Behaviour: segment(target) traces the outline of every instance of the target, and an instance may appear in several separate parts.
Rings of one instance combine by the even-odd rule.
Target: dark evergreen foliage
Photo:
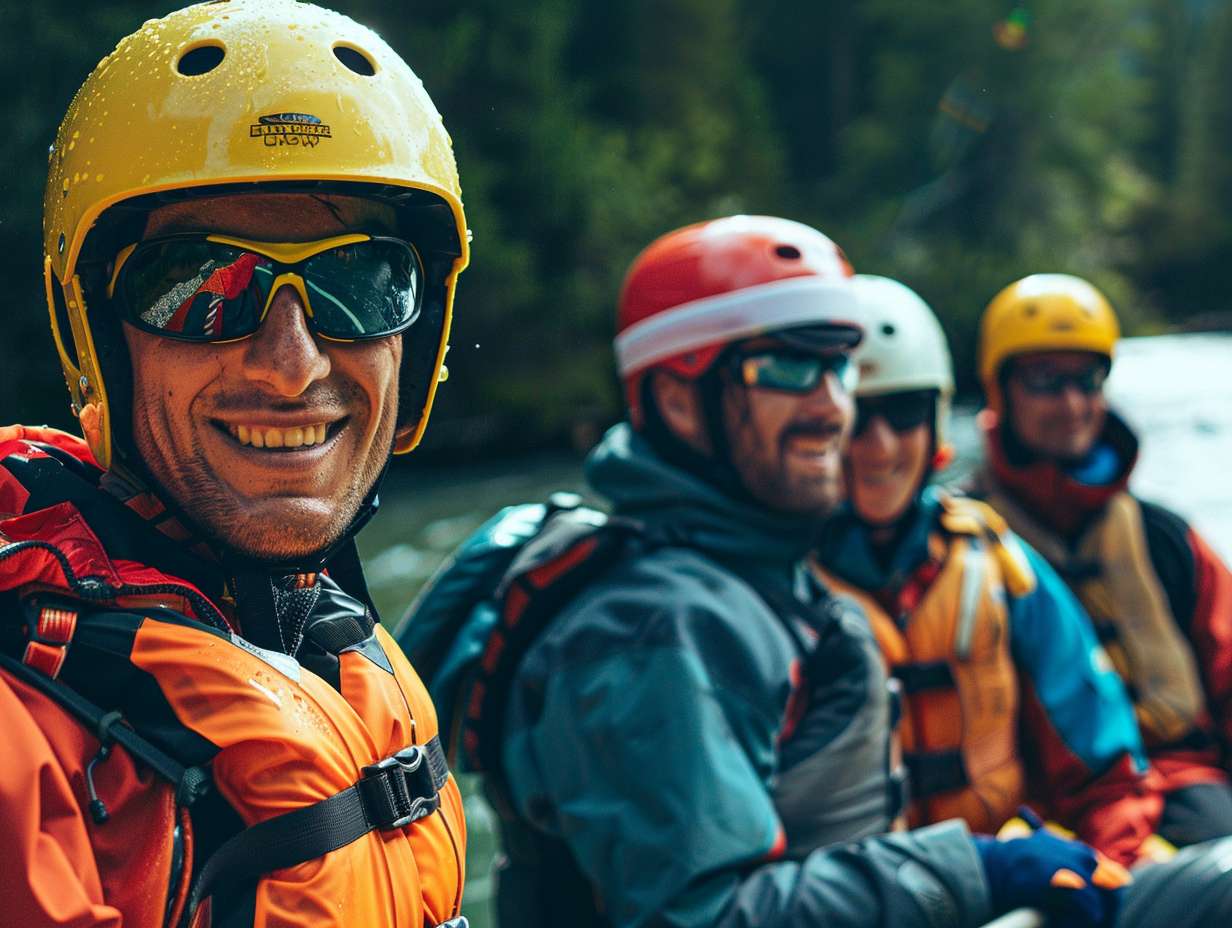
[[[1232,5],[1213,0],[955,1],[943,4],[888,0],[576,0],[376,2],[339,0],[333,5],[378,29],[421,75],[454,136],[474,243],[473,265],[460,282],[451,371],[423,452],[485,454],[585,438],[619,412],[619,397],[610,359],[613,307],[622,271],[641,245],[673,226],[734,211],[769,211],[813,223],[843,244],[857,269],[896,276],[920,291],[946,321],[963,385],[970,386],[975,319],[995,290],[1026,272],[1056,269],[1088,276],[1107,289],[1131,332],[1195,319],[1229,320],[1222,272],[1232,260],[1232,109],[1225,85],[1232,61]],[[0,6],[5,86],[0,257],[9,284],[0,352],[0,419],[69,424],[66,399],[47,331],[41,289],[40,215],[47,146],[76,86],[120,36],[176,4],[119,0],[103,5],[48,1]]]

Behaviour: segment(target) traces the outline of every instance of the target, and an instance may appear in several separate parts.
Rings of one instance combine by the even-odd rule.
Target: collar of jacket
[[[802,558],[810,548],[816,522],[812,517],[789,515],[739,501],[693,474],[664,461],[628,423],[621,423],[611,428],[586,461],[586,478],[593,489],[611,502],[615,513],[638,520],[652,530],[660,530],[690,546],[720,558],[736,558],[768,564],[790,564]]]
[[[1121,467],[1117,476],[1104,485],[1082,484],[1057,462],[1033,455],[1011,437],[996,412],[986,408],[979,413],[977,420],[984,442],[987,465],[994,479],[1012,496],[1020,500],[1031,513],[1051,529],[1067,537],[1073,537],[1118,494],[1126,490],[1138,456],[1138,440],[1125,421],[1112,411],[1108,411],[1104,428],[1097,442],[1111,446],[1120,459]]]
[[[882,566],[874,551],[870,536],[869,526],[858,518],[850,503],[845,503],[836,515],[823,526],[819,534],[816,555],[821,564],[846,581],[861,589],[871,591],[894,589],[902,585],[929,557],[929,538],[936,525],[941,505],[941,491],[934,486],[924,487],[904,518],[910,521],[900,529],[899,539],[888,565]]]

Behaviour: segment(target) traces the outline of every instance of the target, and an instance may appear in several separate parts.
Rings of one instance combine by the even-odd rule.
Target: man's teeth
[[[327,429],[325,422],[311,425],[286,429],[274,428],[253,427],[242,425],[230,425],[229,431],[241,444],[259,448],[292,448],[320,444],[325,441]]]
[[[831,443],[828,439],[797,436],[792,439],[792,444],[796,450],[804,453],[815,454],[820,454],[824,453],[830,449]]]

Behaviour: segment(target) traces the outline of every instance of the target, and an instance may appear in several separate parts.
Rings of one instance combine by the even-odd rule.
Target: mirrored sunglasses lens
[[[1085,371],[1075,377],[1074,382],[1076,387],[1085,394],[1092,395],[1098,392],[1103,388],[1107,375],[1106,370],[1101,366]]]
[[[145,329],[185,340],[220,340],[250,334],[258,326],[266,290],[261,287],[261,269],[268,270],[268,260],[233,247],[198,240],[155,242],[137,249],[122,270],[121,298],[130,321]]]
[[[343,339],[375,337],[401,331],[417,318],[422,296],[423,273],[418,257],[407,243],[376,239],[331,249],[309,259],[304,268],[304,276],[316,328],[327,336]]]
[[[802,356],[771,353],[757,356],[746,360],[752,363],[755,374],[754,385],[772,389],[794,392],[808,392],[819,382],[822,372],[819,359]]]
[[[1072,386],[1084,395],[1093,395],[1102,389],[1106,376],[1106,370],[1101,366],[1097,366],[1075,372],[1043,371],[1027,371],[1022,374],[1020,380],[1027,392],[1043,396],[1055,396],[1064,392],[1067,387]]]
[[[829,369],[834,372],[841,387],[848,393],[853,392],[858,384],[858,367],[847,353],[835,357]]]

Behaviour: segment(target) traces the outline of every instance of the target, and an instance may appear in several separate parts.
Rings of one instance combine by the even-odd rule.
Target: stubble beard
[[[833,513],[843,500],[843,483],[838,468],[831,474],[817,476],[794,474],[787,452],[781,442],[764,438],[749,424],[741,428],[739,438],[731,443],[734,465],[747,491],[769,509],[795,515],[812,515],[821,519]]]
[[[274,564],[312,558],[337,542],[355,519],[363,503],[382,472],[392,447],[395,427],[392,417],[381,425],[357,479],[348,483],[340,494],[322,507],[320,501],[288,496],[269,513],[254,514],[248,509],[253,502],[234,492],[208,469],[198,438],[194,438],[190,459],[171,461],[137,437],[138,450],[159,489],[205,534],[208,542],[260,564]]]

